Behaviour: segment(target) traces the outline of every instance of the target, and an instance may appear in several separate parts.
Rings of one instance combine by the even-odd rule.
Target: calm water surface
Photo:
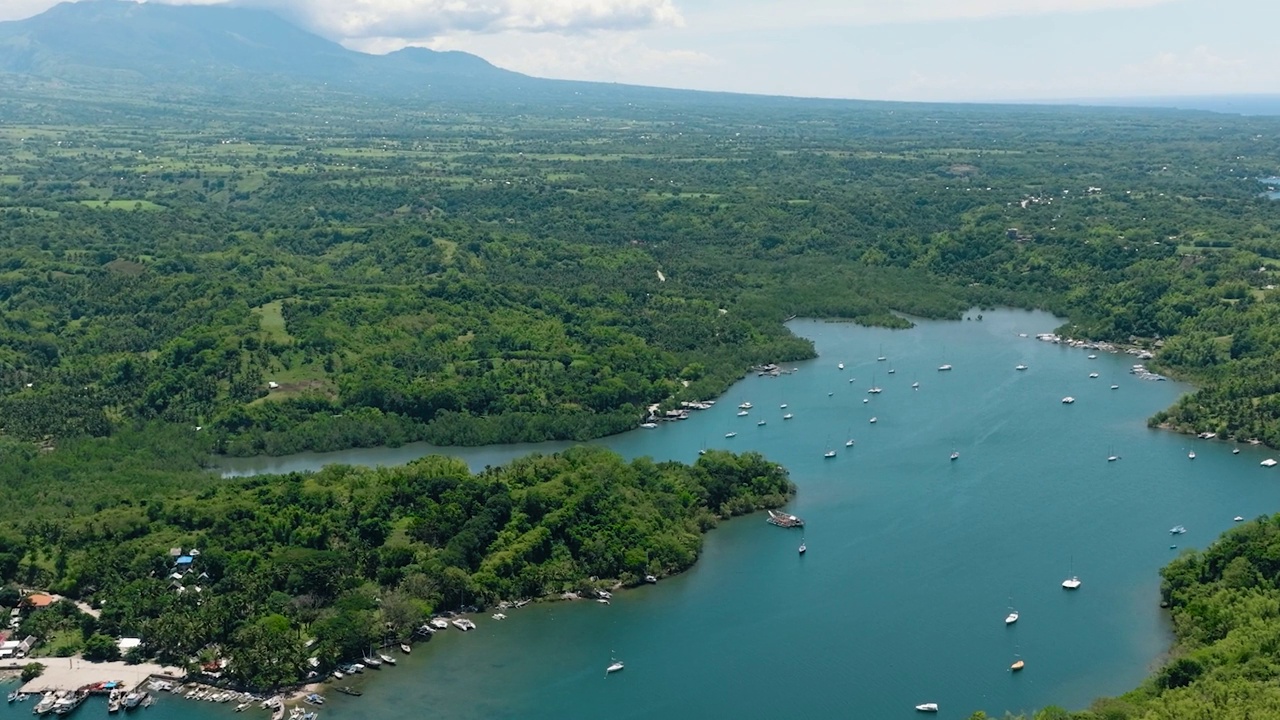
[[[1255,517],[1280,507],[1276,473],[1259,467],[1266,450],[1201,441],[1145,428],[1145,419],[1189,389],[1176,383],[1141,381],[1127,373],[1133,358],[1054,346],[1033,337],[1060,324],[1046,313],[988,312],[982,322],[925,322],[906,332],[815,322],[793,322],[794,331],[814,339],[821,356],[781,379],[746,378],[694,419],[599,441],[625,455],[693,461],[700,446],[759,450],[789,467],[801,491],[790,509],[806,518],[807,555],[797,556],[801,533],[767,526],[760,515],[728,521],[708,536],[703,556],[690,573],[615,596],[613,604],[549,603],[512,611],[503,623],[480,616],[474,633],[443,632],[393,668],[364,674],[365,696],[353,699],[331,692],[322,719],[402,718],[492,719],[773,717],[780,712],[801,717],[913,718],[915,703],[938,702],[942,717],[961,718],[980,708],[996,715],[1055,704],[1081,709],[1095,697],[1128,691],[1150,671],[1172,640],[1158,601],[1159,569],[1182,548],[1202,547],[1231,525],[1233,516]],[[234,471],[306,469],[327,461],[397,464],[429,450],[409,447],[227,464]],[[223,718],[231,709],[168,699],[145,712],[153,720]],[[481,468],[529,451],[564,447],[549,445],[446,450]],[[1062,590],[1059,583],[1072,571],[1084,582],[1076,593]],[[625,671],[605,679],[604,669],[614,655],[626,662]],[[1011,601],[1022,617],[1012,628],[1003,623]],[[1006,670],[1017,656],[1028,663],[1021,675]],[[734,415],[744,400],[755,404],[748,418]],[[1181,523],[1189,532],[1175,538],[1167,530]],[[79,715],[106,713],[89,705]],[[866,394],[873,381],[884,393]]]

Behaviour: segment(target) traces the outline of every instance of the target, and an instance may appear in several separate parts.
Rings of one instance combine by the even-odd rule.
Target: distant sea
[[[1027,101],[1032,104],[1071,105],[1117,107],[1163,108],[1186,110],[1196,110],[1250,116],[1280,115],[1280,95],[1223,95],[1216,96],[1139,97],[1121,98],[1086,98],[1054,100]]]

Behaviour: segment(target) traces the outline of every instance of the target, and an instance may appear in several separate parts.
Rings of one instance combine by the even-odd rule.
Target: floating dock
[[[794,528],[805,526],[805,521],[800,517],[779,511],[769,510],[768,515],[767,522],[773,525],[786,528]]]

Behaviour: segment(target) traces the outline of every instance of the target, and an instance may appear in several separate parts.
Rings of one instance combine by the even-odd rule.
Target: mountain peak
[[[429,79],[435,87],[450,76],[470,82],[486,78],[499,82],[524,76],[499,69],[477,56],[459,52],[438,52],[414,46],[382,57],[356,52],[302,28],[269,11],[228,5],[171,5],[123,0],[93,0],[61,3],[39,15],[20,21],[0,22],[0,73],[15,73],[76,83],[122,82],[132,85],[181,85],[224,92],[236,84],[252,79],[333,84],[370,90],[413,89]]]

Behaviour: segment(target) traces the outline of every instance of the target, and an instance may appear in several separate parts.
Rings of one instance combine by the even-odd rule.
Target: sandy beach
[[[127,664],[121,661],[95,663],[76,658],[41,658],[7,661],[0,665],[0,672],[20,671],[23,666],[35,661],[46,667],[42,675],[23,685],[20,691],[27,693],[38,693],[50,690],[68,690],[103,681],[120,681],[129,689],[135,688],[155,674],[180,679],[185,673],[179,668],[147,663],[141,664]]]

